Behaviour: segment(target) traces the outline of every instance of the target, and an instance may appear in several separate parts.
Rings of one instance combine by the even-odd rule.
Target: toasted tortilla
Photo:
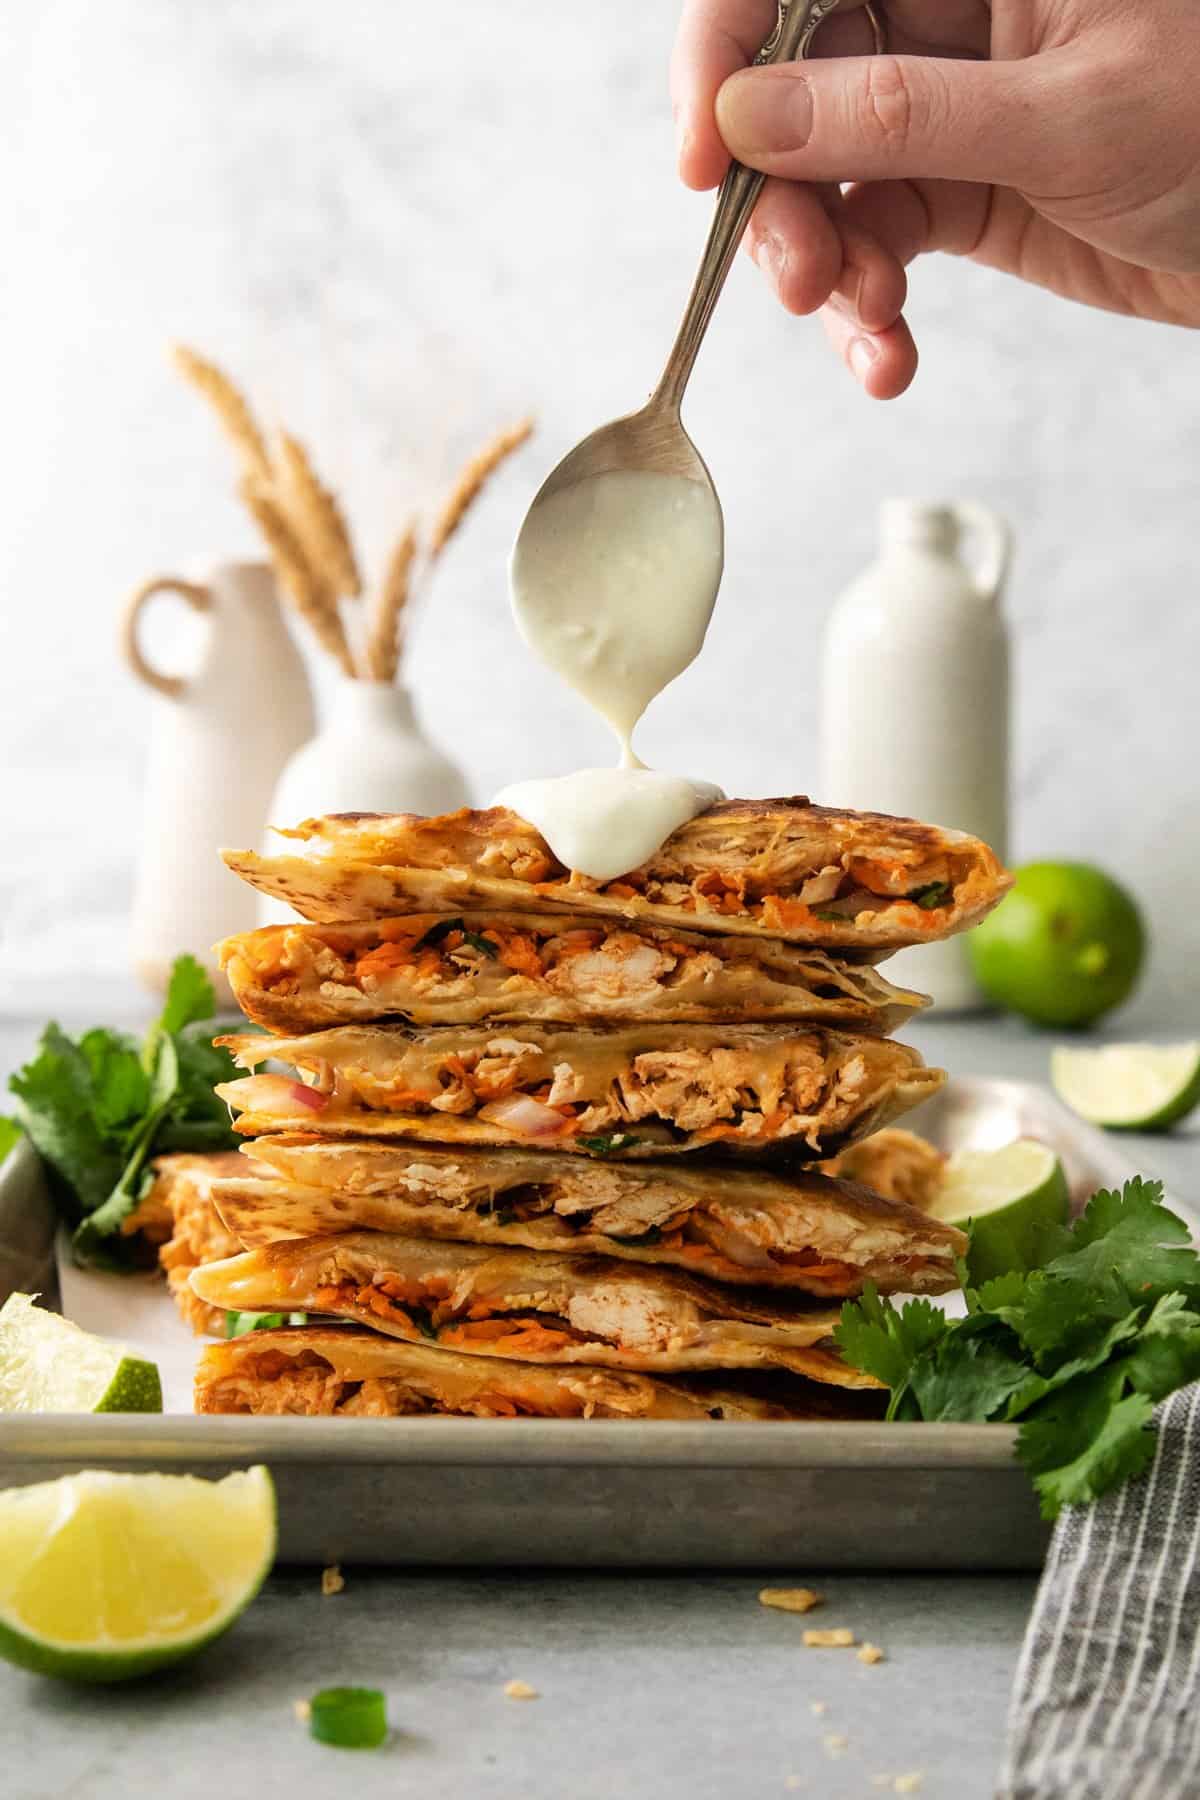
[[[894,987],[869,965],[839,962],[823,952],[747,936],[704,934],[572,913],[540,914],[493,910],[459,915],[423,914],[356,924],[275,925],[228,939],[219,946],[220,961],[243,1013],[274,1032],[295,1033],[343,1023],[401,1019],[425,1025],[540,1021],[821,1022],[872,1031],[890,1031],[928,1002],[924,996]]]
[[[882,1130],[852,1146],[825,1166],[825,1173],[860,1183],[887,1199],[903,1202],[923,1213],[933,1205],[945,1177],[947,1157],[932,1144],[911,1131],[895,1127]]]
[[[592,1155],[636,1158],[705,1149],[784,1156],[799,1161],[825,1158],[910,1109],[942,1085],[944,1072],[926,1069],[912,1048],[878,1036],[844,1034],[823,1027],[662,1025],[563,1028],[532,1023],[499,1031],[483,1027],[344,1026],[300,1037],[271,1039],[258,1034],[218,1039],[244,1068],[277,1058],[312,1077],[306,1086],[269,1073],[224,1083],[215,1091],[238,1111],[237,1129],[246,1134],[305,1126],[332,1135],[379,1135],[441,1143],[532,1146]]]
[[[573,1363],[656,1372],[774,1367],[840,1386],[875,1385],[870,1378],[842,1363],[831,1338],[841,1313],[789,1301],[775,1290],[733,1289],[660,1267],[652,1270],[601,1258],[572,1257],[357,1231],[330,1237],[281,1240],[192,1272],[192,1286],[201,1299],[228,1310],[312,1312],[357,1323],[408,1341],[426,1341],[468,1355],[488,1355],[535,1363]]]
[[[430,1414],[490,1418],[546,1417],[609,1420],[798,1421],[872,1417],[880,1410],[880,1398],[874,1392],[839,1390],[787,1376],[660,1379],[638,1373],[586,1367],[519,1364],[492,1357],[465,1356],[352,1328],[311,1326],[260,1331],[208,1347],[200,1358],[195,1381],[195,1408],[199,1413],[320,1415],[380,1418]]]
[[[780,1287],[832,1300],[857,1295],[868,1280],[881,1292],[943,1293],[958,1285],[954,1259],[967,1251],[964,1235],[905,1206],[882,1200],[864,1188],[801,1170],[785,1180],[763,1168],[677,1158],[659,1162],[605,1162],[541,1151],[440,1149],[366,1140],[330,1141],[315,1137],[267,1135],[244,1146],[243,1172],[217,1184],[215,1201],[232,1236],[249,1249],[287,1238],[336,1235],[351,1228],[556,1253],[594,1253],[636,1263],[671,1266],[737,1286]]]
[[[268,857],[240,850],[223,852],[229,867],[256,887],[290,904],[304,917],[320,922],[377,919],[413,912],[455,913],[485,906],[609,915],[730,934],[750,933],[849,952],[884,952],[945,937],[975,925],[1003,896],[1012,882],[993,852],[977,838],[907,819],[833,810],[797,798],[721,802],[678,829],[642,867],[603,884],[566,869],[533,826],[505,807],[440,816],[343,814],[309,820],[282,835],[302,842],[305,852]]]
[[[239,1241],[224,1224],[214,1203],[214,1188],[221,1178],[238,1177],[246,1165],[236,1151],[218,1152],[177,1152],[156,1157],[152,1167],[153,1179],[137,1207],[122,1224],[122,1235],[140,1234],[157,1247],[157,1258],[176,1306],[188,1326],[200,1336],[224,1332],[224,1315],[200,1301],[188,1284],[193,1267],[238,1253]]]

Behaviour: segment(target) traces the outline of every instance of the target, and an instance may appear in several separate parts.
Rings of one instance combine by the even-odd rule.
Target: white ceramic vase
[[[268,826],[291,827],[310,817],[337,812],[411,812],[436,815],[471,804],[466,780],[457,766],[425,737],[408,690],[392,683],[340,678],[326,720],[317,734],[292,756],[281,775],[270,804]],[[259,923],[277,923],[295,916],[286,906],[263,897],[258,908]],[[278,853],[279,840],[268,843],[267,851]]]
[[[936,505],[895,499],[884,504],[881,553],[836,603],[825,632],[822,689],[822,799],[828,804],[909,816],[979,835],[1003,858],[1007,855],[1009,774],[1009,647],[1001,597],[1012,551],[1010,528],[990,510],[971,502]],[[961,938],[902,952],[886,966],[890,978],[931,994],[936,1004],[950,1010],[971,1010],[981,1003]]]
[[[262,838],[271,793],[288,756],[311,735],[314,725],[312,698],[304,663],[284,624],[272,570],[262,563],[222,563],[199,583],[168,575],[147,581],[130,597],[122,622],[122,651],[132,672],[154,692],[141,844],[132,917],[133,960],[140,979],[155,992],[164,988],[174,957],[189,950],[215,972],[210,952],[216,940],[252,925],[256,911],[252,893],[222,866],[220,848],[256,845]],[[144,611],[153,596],[173,593],[206,620],[206,641],[196,672],[187,678],[162,672],[149,662],[139,640]]]

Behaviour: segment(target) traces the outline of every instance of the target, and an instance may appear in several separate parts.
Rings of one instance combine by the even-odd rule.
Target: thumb
[[[1060,167],[1065,106],[1058,84],[1034,65],[1045,58],[1000,62],[883,55],[776,65],[736,72],[725,81],[716,98],[716,121],[727,147],[739,161],[772,175],[817,182],[926,177],[992,182],[1008,186],[1035,185],[1048,166]]]

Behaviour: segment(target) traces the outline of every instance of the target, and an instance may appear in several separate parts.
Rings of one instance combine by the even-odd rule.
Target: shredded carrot
[[[501,962],[514,972],[526,975],[534,979],[539,979],[543,972],[542,963],[532,938],[519,931],[502,931],[497,928],[490,928],[490,935],[497,943]]]
[[[824,921],[820,921],[807,904],[799,900],[788,900],[776,895],[766,896],[761,907],[765,923],[788,929],[811,928],[820,936],[820,927]]]
[[[447,1328],[439,1335],[443,1346],[471,1343],[493,1344],[499,1353],[509,1355],[555,1350],[575,1341],[569,1332],[550,1328],[534,1322],[518,1318],[473,1321]]]
[[[386,942],[359,957],[356,966],[356,972],[360,977],[365,974],[381,974],[400,968],[411,960],[410,953],[412,947],[411,941],[406,944],[395,942]]]

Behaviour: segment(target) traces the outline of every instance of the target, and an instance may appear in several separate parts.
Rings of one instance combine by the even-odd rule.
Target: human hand
[[[890,399],[905,390],[917,369],[917,349],[903,315],[908,263],[938,249],[1000,269],[1092,306],[1183,325],[1200,326],[1200,49],[1194,0],[898,0],[875,0],[888,25],[889,54],[873,57],[870,25],[852,0],[816,34],[814,61],[748,69],[776,17],[775,0],[686,0],[671,66],[682,180],[699,190],[718,184],[732,155],[769,176],[747,234],[747,247],[792,313],[821,312],[830,338],[871,396]]]

